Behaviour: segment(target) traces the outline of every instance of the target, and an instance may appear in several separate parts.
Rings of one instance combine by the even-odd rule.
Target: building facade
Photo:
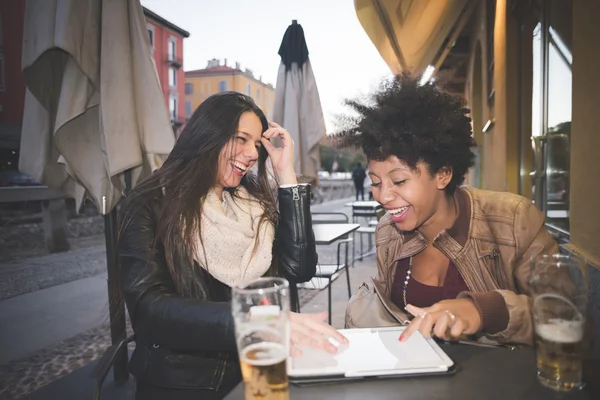
[[[25,11],[25,0],[0,1],[0,186],[13,185],[26,177],[15,175],[18,165],[21,131],[24,110],[25,84],[21,68],[21,58]],[[176,134],[185,121],[183,57],[183,39],[189,37],[189,33],[149,10],[144,8],[150,41],[157,71],[165,99],[173,124]]]
[[[238,62],[234,67],[228,66],[226,59],[222,65],[220,60],[214,59],[209,61],[206,68],[197,70],[185,71],[186,115],[187,119],[199,105],[209,96],[224,91],[236,91],[251,96],[259,107],[263,110],[268,119],[272,118],[275,93],[274,87],[270,84],[262,81],[262,77],[256,78],[251,70],[248,69],[242,70]]]
[[[146,8],[144,8],[144,13],[146,17],[149,38],[158,76],[169,112],[174,132],[176,136],[185,122],[185,87],[183,65],[183,39],[189,37],[188,32],[168,21]]]
[[[21,71],[22,35],[24,25],[25,7],[25,0],[19,0],[11,2],[4,1],[0,2],[0,172],[17,171],[19,152],[21,127],[23,116],[25,93],[25,84]],[[1,181],[5,179],[0,179],[0,186],[7,183]]]
[[[600,15],[600,2],[564,0],[453,0],[442,2],[432,0],[412,1],[394,0],[378,2],[382,6],[375,10],[370,0],[357,0],[354,5],[361,24],[393,72],[408,70],[420,75],[429,65],[435,71],[432,76],[442,78],[447,82],[448,90],[465,98],[471,110],[474,137],[478,145],[476,166],[469,173],[469,184],[483,188],[517,193],[533,200],[546,215],[547,227],[567,248],[584,256],[595,265],[600,265],[600,218],[595,211],[600,189],[600,162],[596,153],[600,145],[600,137],[597,132],[600,85],[600,54],[595,50],[600,33],[600,26],[595,16]],[[386,29],[385,21],[389,21],[392,29]]]
[[[518,193],[532,200],[546,215],[546,229],[560,242],[561,253],[576,254],[589,264],[589,288],[588,317],[595,328],[595,344],[590,352],[600,356],[600,218],[596,208],[600,191],[599,125],[600,59],[597,44],[600,37],[600,2],[581,0],[451,0],[447,1],[423,0],[416,2],[401,0],[377,1],[382,7],[373,10],[371,0],[355,0],[356,11],[365,30],[393,72],[408,70],[418,74],[430,66],[436,79],[446,80],[448,90],[464,97],[471,111],[473,135],[477,143],[477,161],[469,176],[469,184],[488,189]],[[407,27],[413,27],[411,35],[404,35]]]

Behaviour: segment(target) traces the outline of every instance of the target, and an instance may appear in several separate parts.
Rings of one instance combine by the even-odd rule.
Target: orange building
[[[217,58],[209,61],[205,69],[194,70],[185,72],[186,118],[188,118],[197,107],[208,97],[213,94],[225,91],[236,91],[251,96],[257,104],[264,112],[268,119],[272,118],[275,93],[274,88],[272,84],[263,82],[261,77],[256,78],[250,69],[246,69],[242,70],[239,63],[236,63],[234,67],[228,66],[226,58],[223,64]]]

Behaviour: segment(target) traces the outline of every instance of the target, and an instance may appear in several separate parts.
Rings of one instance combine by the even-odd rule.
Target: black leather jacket
[[[160,243],[152,255],[158,206],[148,204],[140,207],[121,233],[119,242],[122,288],[136,338],[136,346],[130,362],[131,373],[141,382],[166,388],[218,391],[239,382],[241,378],[235,340],[233,319],[230,310],[230,288],[213,278],[201,268],[197,268],[201,282],[207,287],[204,298],[185,298],[175,293]],[[274,254],[278,259],[278,274],[289,280],[292,287],[297,283],[309,281],[315,275],[317,260],[310,210],[309,185],[278,189],[280,219],[275,232]]]

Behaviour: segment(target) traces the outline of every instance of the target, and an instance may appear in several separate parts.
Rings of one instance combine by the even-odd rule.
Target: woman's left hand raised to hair
[[[463,334],[473,334],[481,329],[482,320],[479,312],[472,301],[468,299],[450,299],[441,301],[429,307],[423,308],[419,308],[412,305],[407,305],[406,310],[415,317],[401,335],[399,341],[406,341],[415,331],[419,330],[424,337],[429,338],[433,334],[439,338],[448,339],[448,335],[456,339]]]
[[[279,184],[297,184],[297,181],[294,169],[294,144],[289,132],[276,123],[271,121],[269,124],[269,128],[263,134],[261,140],[263,145],[267,151],[271,160],[272,165],[279,180]],[[269,140],[276,137],[279,137],[281,142],[281,147],[275,147]]]

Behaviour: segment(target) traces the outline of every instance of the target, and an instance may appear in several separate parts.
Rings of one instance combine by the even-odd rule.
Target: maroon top
[[[435,286],[431,286],[420,283],[411,276],[408,282],[406,294],[407,303],[420,308],[428,307],[442,300],[457,298],[459,293],[469,290],[455,265],[450,261],[443,285],[441,287]],[[409,264],[409,258],[398,261],[391,293],[391,299],[400,309],[404,309],[403,289]]]

